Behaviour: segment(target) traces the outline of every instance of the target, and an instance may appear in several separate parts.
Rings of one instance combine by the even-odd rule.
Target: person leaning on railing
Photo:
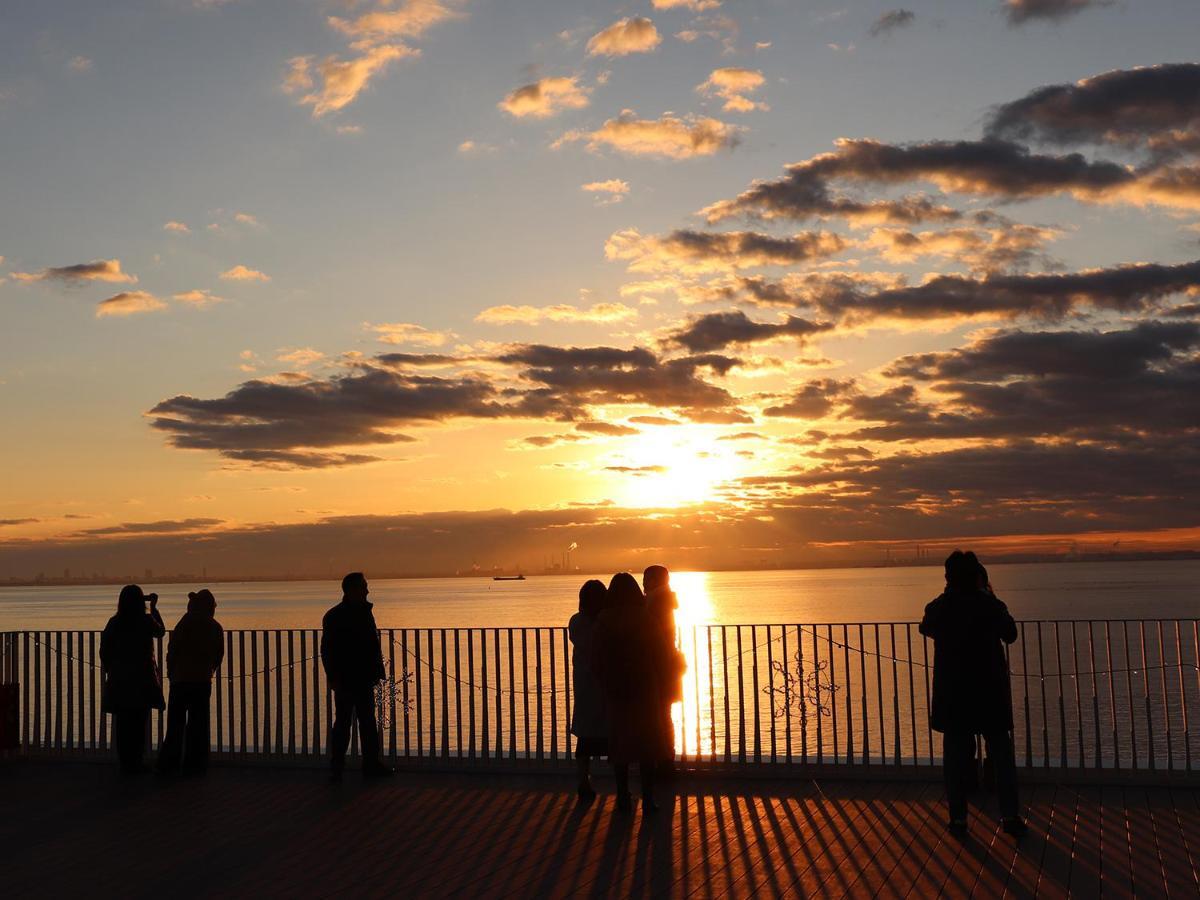
[[[375,714],[375,686],[386,679],[377,624],[367,597],[369,593],[367,580],[360,571],[345,576],[342,581],[343,599],[325,614],[322,625],[323,631],[320,654],[329,684],[334,693],[335,715],[331,739],[331,782],[341,781],[349,741],[352,717],[357,717],[364,775],[375,777],[392,774],[392,769],[385,767],[379,759],[380,743]]]
[[[185,774],[203,774],[207,767],[210,743],[209,708],[213,675],[224,657],[223,627],[215,620],[216,599],[207,588],[188,594],[189,601],[186,612],[172,631],[167,649],[167,673],[171,683],[167,717],[166,735],[160,748],[157,764],[158,772],[172,775],[182,769]]]
[[[157,608],[158,594],[144,594],[140,586],[131,584],[121,588],[117,613],[110,618],[101,636],[99,653],[104,670],[101,704],[103,712],[112,714],[114,739],[121,770],[124,774],[136,774],[144,771],[143,758],[150,709],[165,709],[160,673],[154,655],[154,642],[165,634],[165,627]],[[150,604],[147,614],[146,601]]]
[[[1011,735],[1013,724],[1010,682],[1004,646],[1017,640],[1017,628],[1004,603],[991,592],[986,573],[974,554],[955,551],[945,561],[946,591],[927,605],[919,631],[934,641],[933,692],[930,713],[930,726],[943,734],[943,763],[949,813],[949,830],[959,838],[967,835],[967,792],[972,781],[976,735],[983,736],[994,771],[1004,831],[1018,837],[1027,829],[1019,814],[1015,761]]]

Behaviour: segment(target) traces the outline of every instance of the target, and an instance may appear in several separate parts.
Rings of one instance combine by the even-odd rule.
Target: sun
[[[681,426],[657,428],[626,440],[618,457],[604,468],[614,478],[614,499],[625,506],[667,508],[701,503],[715,499],[720,484],[745,474],[748,462],[733,449],[716,442],[712,430],[702,427]]]

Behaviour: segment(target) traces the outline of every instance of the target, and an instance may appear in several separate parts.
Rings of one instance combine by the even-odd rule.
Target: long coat
[[[596,637],[596,668],[607,706],[610,759],[615,763],[646,762],[664,762],[672,759],[674,736],[669,716],[664,717],[663,710],[670,707],[662,698],[669,664],[650,615],[643,606],[624,606],[605,610],[599,616]]]
[[[595,670],[595,641],[597,620],[578,611],[571,618],[568,625],[568,632],[572,645],[573,706],[572,710],[571,733],[582,738],[607,738],[608,726],[604,695]]]
[[[927,605],[919,631],[934,641],[934,671],[930,723],[933,730],[990,734],[1011,730],[1013,726],[1010,679],[1003,645],[1016,641],[1018,628],[1004,603],[986,590],[946,591]]]
[[[334,690],[372,687],[386,678],[378,629],[372,611],[373,605],[366,601],[343,600],[330,609],[323,618],[323,633],[320,654],[326,674]]]
[[[110,618],[101,636],[99,655],[104,666],[105,680],[102,691],[102,708],[105,713],[122,710],[165,709],[165,704],[160,673],[154,654],[154,641],[165,634],[165,626],[156,609],[153,613],[119,613]]]

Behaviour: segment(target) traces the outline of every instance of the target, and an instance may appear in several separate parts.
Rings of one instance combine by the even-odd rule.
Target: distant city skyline
[[[330,567],[447,575],[477,560],[508,567],[577,548],[579,566],[621,564],[652,554],[693,569],[809,566],[887,560],[890,547],[973,544],[1001,553],[1061,553],[1073,543],[1135,555],[1200,549],[1200,62],[1194,61],[1200,6],[1183,0],[919,2],[893,7],[754,0],[642,0],[632,3],[466,0],[128,0],[21,4],[0,11],[0,411],[10,428],[0,454],[0,581],[70,571],[309,575]]]

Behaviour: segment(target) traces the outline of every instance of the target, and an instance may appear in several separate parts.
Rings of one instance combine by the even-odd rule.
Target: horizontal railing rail
[[[917,772],[940,763],[940,741],[927,722],[932,683],[932,647],[911,622],[695,625],[678,629],[678,646],[687,660],[682,702],[673,707],[677,760],[686,768],[830,766]],[[1190,728],[1200,697],[1200,630],[1196,619],[1024,621],[1009,652],[1017,762],[1027,770],[1192,777],[1200,767],[1200,747]],[[574,741],[570,731],[573,696],[571,648],[566,629],[556,627],[381,629],[386,679],[375,693],[384,755],[399,764],[554,766],[571,760]],[[220,758],[314,760],[328,753],[333,702],[319,658],[320,630],[226,630],[224,659],[215,676],[210,707],[213,750]],[[99,711],[102,679],[97,631],[15,631],[0,633],[0,682],[16,686],[18,750],[28,754],[104,754],[111,748],[110,723]],[[152,714],[149,742],[161,742],[166,717]]]

